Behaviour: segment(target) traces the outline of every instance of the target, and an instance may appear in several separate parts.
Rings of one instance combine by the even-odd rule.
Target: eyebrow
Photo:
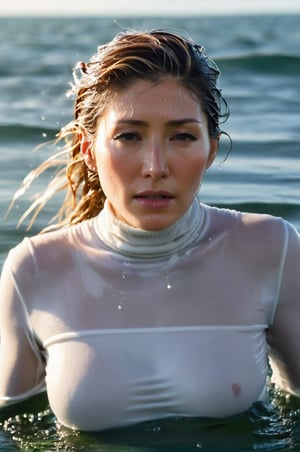
[[[184,118],[180,119],[172,120],[167,121],[166,125],[176,127],[184,125],[188,123],[192,123],[201,124],[201,121],[198,120],[194,118]],[[147,121],[131,119],[123,119],[116,122],[117,124],[122,125],[122,124],[127,125],[144,126],[144,127],[148,125]]]

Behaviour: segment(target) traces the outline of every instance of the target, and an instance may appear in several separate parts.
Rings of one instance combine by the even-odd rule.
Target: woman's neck
[[[95,225],[96,233],[107,246],[120,253],[128,256],[146,258],[155,258],[170,255],[184,250],[190,247],[202,235],[205,222],[205,211],[201,206],[197,197],[192,204],[182,217],[177,222],[165,229],[158,231],[148,231],[134,228],[125,224],[116,218],[106,202],[104,208],[95,220]]]

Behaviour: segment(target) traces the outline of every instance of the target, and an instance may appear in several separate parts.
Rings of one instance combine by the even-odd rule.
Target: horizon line
[[[137,12],[131,13],[125,12],[118,12],[118,16],[111,12],[88,11],[88,13],[84,11],[73,11],[72,13],[65,11],[56,11],[58,12],[50,11],[46,12],[38,11],[27,12],[27,13],[12,12],[7,11],[3,12],[0,11],[0,18],[39,18],[46,17],[56,18],[60,17],[69,18],[83,17],[90,18],[96,17],[101,18],[133,18],[144,17],[152,18],[183,17],[187,18],[192,17],[206,17],[211,16],[215,17],[220,16],[268,16],[291,15],[300,14],[300,8],[295,10],[271,11],[261,10],[255,11],[251,10],[247,11],[219,11],[215,12],[211,11],[193,12],[187,13],[183,15],[182,12],[162,12],[158,13],[152,12]]]

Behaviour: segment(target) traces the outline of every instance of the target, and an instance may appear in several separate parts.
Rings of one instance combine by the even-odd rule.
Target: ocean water
[[[206,48],[209,56],[215,59],[222,72],[221,85],[232,115],[222,129],[231,135],[233,146],[231,152],[229,139],[223,137],[217,161],[207,173],[201,190],[203,202],[250,211],[265,212],[284,217],[300,229],[300,157],[300,16],[244,16],[246,17],[126,18],[5,18],[0,19],[0,239],[0,268],[9,249],[16,244],[26,235],[38,232],[54,214],[59,201],[55,199],[39,217],[33,229],[27,233],[26,224],[17,230],[15,224],[33,196],[45,183],[44,179],[37,181],[32,191],[19,200],[5,220],[4,215],[14,193],[27,173],[53,151],[47,144],[41,151],[34,150],[37,146],[52,139],[59,128],[72,117],[72,102],[65,96],[73,67],[78,60],[86,60],[95,52],[97,45],[108,41],[119,31],[130,28],[165,28],[189,34]],[[71,432],[58,426],[50,410],[13,417],[3,422],[0,429],[0,450],[55,451],[59,450],[140,451],[177,451],[203,450],[207,451],[300,450],[300,401],[272,392],[270,405],[258,404],[246,413],[229,420],[220,421],[196,420],[172,420],[152,423],[111,433],[89,434]]]

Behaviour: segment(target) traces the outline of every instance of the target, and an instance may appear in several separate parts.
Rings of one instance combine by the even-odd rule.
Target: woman
[[[245,411],[255,402],[265,399],[269,350],[274,368],[274,377],[280,386],[296,394],[300,384],[300,331],[297,318],[300,311],[299,292],[300,243],[298,234],[291,225],[278,218],[214,208],[199,202],[198,195],[204,173],[214,161],[221,132],[219,121],[229,115],[217,84],[219,70],[207,57],[203,48],[180,36],[163,31],[123,33],[101,48],[90,62],[80,64],[80,78],[75,73],[75,117],[60,133],[70,160],[32,207],[39,211],[55,191],[66,188],[67,192],[55,230],[25,240],[10,252],[3,269],[1,281],[1,325],[0,391],[2,407],[28,399],[46,388],[52,410],[62,424],[80,430],[99,430],[174,416],[221,418]],[[39,172],[51,165],[60,164],[62,159],[54,158],[40,168]]]

